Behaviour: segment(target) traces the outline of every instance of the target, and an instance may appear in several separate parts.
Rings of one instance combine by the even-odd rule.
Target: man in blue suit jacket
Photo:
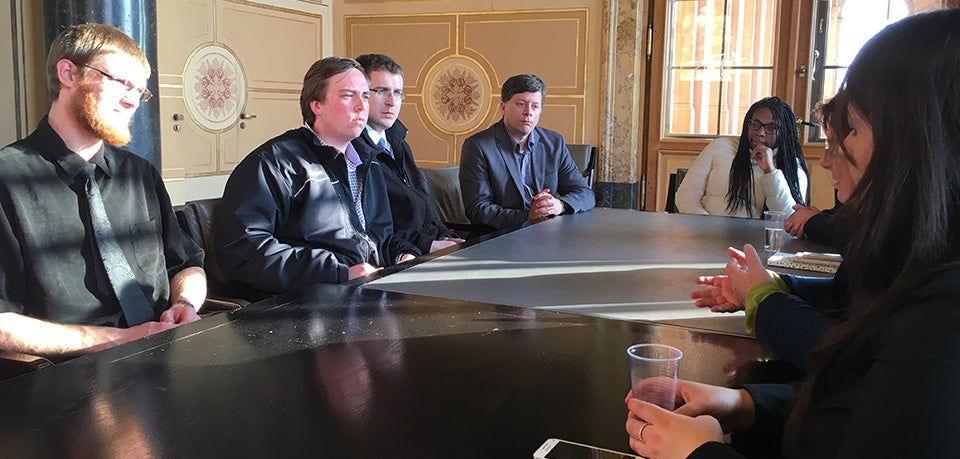
[[[537,75],[523,74],[511,77],[503,83],[499,107],[503,118],[491,127],[472,136],[464,142],[461,154],[460,180],[466,215],[472,223],[485,225],[498,229],[518,226],[526,221],[534,222],[551,216],[581,212],[593,208],[595,201],[594,195],[569,153],[561,134],[537,126],[546,90],[545,84]]]

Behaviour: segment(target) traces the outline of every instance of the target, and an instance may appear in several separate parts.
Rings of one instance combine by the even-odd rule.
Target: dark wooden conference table
[[[367,283],[367,287],[390,291],[546,309],[627,320],[649,320],[700,329],[744,335],[743,314],[717,314],[694,306],[688,295],[699,287],[693,281],[700,275],[723,274],[728,259],[726,247],[742,248],[745,243],[752,243],[763,257],[763,221],[750,219],[644,212],[620,209],[598,208],[588,212],[550,219],[462,249]],[[807,251],[830,252],[829,248],[786,235],[783,252]],[[817,276],[822,274],[777,268],[781,272]]]
[[[630,344],[650,342],[673,345],[684,351],[680,377],[723,386],[753,379],[769,352],[753,339],[663,323],[619,320],[458,298],[385,291],[377,281],[362,287],[324,285],[268,299],[231,313],[215,315],[178,328],[0,383],[0,457],[269,457],[528,458],[545,439],[555,437],[627,452],[624,397],[630,385],[626,349]],[[596,234],[643,238],[664,248],[662,262],[684,270],[697,263],[667,237],[634,228],[605,227]],[[568,268],[592,261],[610,270],[622,264],[625,278],[644,284],[644,270],[628,263],[629,248],[609,253],[610,264],[575,251],[571,262],[555,261]],[[520,229],[536,235],[565,231],[559,219]],[[409,268],[423,270],[444,258],[497,241],[493,240]],[[515,233],[510,233],[496,253],[505,256]],[[543,251],[573,247],[554,240]],[[531,261],[547,269],[543,258]],[[575,215],[568,222],[584,221]]]

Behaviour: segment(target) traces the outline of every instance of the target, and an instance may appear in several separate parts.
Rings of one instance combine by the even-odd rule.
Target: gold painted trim
[[[416,79],[414,79],[414,85],[410,87],[415,90],[407,95],[414,96],[423,97],[423,86],[429,73],[423,71],[425,67],[421,67],[418,72]],[[452,50],[450,46],[448,47],[437,51],[428,57],[424,62],[430,62],[435,60],[437,62],[441,61],[448,56],[441,57],[441,53]],[[456,56],[457,54],[455,51],[456,47],[456,43],[453,44],[454,53],[450,56]],[[406,83],[404,87],[407,87]]]
[[[584,33],[584,37],[588,37],[587,25],[582,24],[579,17],[571,17],[569,18],[531,19],[507,20],[471,21],[471,23],[478,24],[511,24],[528,22],[535,22],[539,23],[546,22],[552,22],[571,21],[575,22],[578,30],[583,27]],[[580,80],[580,87],[576,86],[563,85],[549,86],[548,93],[550,88],[559,89],[564,89],[578,91],[586,91],[586,79],[587,61],[586,54],[583,55],[583,65],[580,69],[578,78],[574,78],[575,81]],[[575,33],[576,38],[574,64],[580,61],[580,42],[581,36]],[[468,50],[479,55],[484,55],[481,51],[464,45],[464,50]],[[467,37],[458,35],[458,39]],[[586,53],[586,46],[584,42],[584,53]],[[457,39],[457,43],[459,44],[461,40]]]
[[[218,172],[190,173],[184,174],[184,179],[195,178],[199,178],[221,176],[229,176],[233,171],[219,171],[219,157],[218,155],[218,164],[217,162]],[[219,144],[217,154],[219,154]]]
[[[269,5],[242,0],[215,0],[214,8],[216,8],[219,3],[229,3],[237,5],[241,5],[259,8],[276,11],[289,13],[298,16],[305,16],[322,19],[323,15],[281,7],[273,5]],[[329,8],[329,5],[322,5]]]
[[[446,54],[452,46],[438,50],[425,60],[425,65],[419,69],[411,87],[409,79],[404,86],[412,89],[408,94],[408,101],[432,137],[440,134],[451,136],[444,140],[449,145],[451,158],[445,163],[439,163],[432,160],[426,163],[435,164],[449,164],[458,160],[462,141],[496,121],[496,111],[499,101],[498,73],[496,68],[483,53],[465,45],[466,24],[549,22],[571,21],[576,27],[573,62],[575,74],[572,85],[552,85],[545,99],[545,104],[572,108],[575,112],[573,136],[579,131],[579,142],[585,141],[588,128],[587,107],[589,71],[598,71],[597,78],[602,78],[602,70],[590,68],[590,8],[584,7],[529,10],[476,11],[405,14],[401,13],[345,15],[343,21],[346,46],[352,48],[357,25],[374,25],[393,24],[395,19],[411,19],[415,22],[394,22],[398,25],[443,24],[438,18],[448,18],[454,22],[452,54]],[[460,133],[451,132],[436,125],[426,113],[425,96],[429,88],[425,88],[427,78],[441,62],[451,57],[462,57],[477,63],[483,72],[490,90],[490,100],[476,127]],[[556,91],[571,91],[567,93],[556,94]],[[551,16],[562,12],[561,17]],[[512,18],[503,17],[509,15],[516,16]],[[602,112],[602,107],[595,108]],[[437,21],[429,20],[438,17]]]
[[[394,23],[397,25],[446,25],[448,29],[447,34],[448,39],[446,47],[439,50],[431,55],[425,62],[428,62],[439,54],[452,48],[455,55],[458,44],[456,29],[458,23],[455,17],[449,15],[453,21],[418,22]],[[345,39],[347,46],[351,48],[346,54],[355,55],[355,53],[352,49],[353,41],[351,39],[355,34],[355,27],[362,25],[377,26],[386,24],[380,23],[348,23],[346,16],[344,20]],[[455,33],[451,36],[449,33],[452,28]],[[421,74],[418,74],[416,81],[419,81]]]
[[[589,8],[581,7],[573,8],[546,9],[526,10],[508,10],[486,11],[475,11],[432,13],[416,13],[413,15],[426,17],[437,16],[466,16],[470,15],[481,16],[515,14],[534,14],[545,13],[568,12],[578,11],[589,12]],[[348,18],[379,18],[402,17],[410,17],[412,14],[394,13],[386,14],[357,14],[344,16],[345,20]],[[239,1],[237,0],[220,0],[223,1]]]
[[[261,83],[281,84],[286,85],[294,84],[295,85],[302,85],[302,80],[300,81],[296,81],[290,82],[292,81],[273,80],[269,80],[263,79],[265,80],[255,80]]]
[[[14,131],[18,139],[25,137],[29,134],[30,130],[28,119],[27,105],[26,64],[25,60],[26,32],[23,17],[23,3],[19,0],[14,0],[10,2],[11,28],[12,73],[14,108]],[[42,87],[45,93],[47,92],[45,83]]]
[[[246,92],[251,93],[265,93],[288,94],[294,94],[298,95],[303,91],[300,89],[295,90],[293,89],[283,89],[261,88],[251,88]]]

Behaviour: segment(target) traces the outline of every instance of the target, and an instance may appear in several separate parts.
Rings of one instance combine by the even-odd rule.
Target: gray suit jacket
[[[460,178],[463,200],[467,217],[473,224],[482,224],[498,229],[516,226],[526,221],[528,210],[524,204],[521,192],[522,178],[514,153],[514,143],[507,132],[502,119],[497,123],[465,140],[461,153]],[[536,193],[545,188],[566,204],[568,211],[581,212],[593,208],[595,204],[594,195],[569,153],[563,138],[560,134],[537,126],[530,135],[530,149]]]

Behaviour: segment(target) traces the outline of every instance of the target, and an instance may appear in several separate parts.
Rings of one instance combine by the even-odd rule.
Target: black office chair
[[[688,170],[687,168],[678,168],[676,172],[669,175],[669,179],[665,209],[669,213],[679,213],[675,202],[677,190],[682,182]]]
[[[434,209],[442,221],[447,227],[456,231],[466,240],[492,231],[493,229],[485,225],[472,224],[466,216],[461,191],[459,179],[459,165],[440,168],[420,168],[421,172],[424,176]]]
[[[205,252],[204,263],[204,268],[207,278],[207,299],[200,311],[209,312],[226,311],[238,309],[247,305],[252,302],[269,297],[266,293],[256,291],[251,288],[238,285],[228,280],[220,268],[216,257],[215,224],[216,213],[220,203],[220,198],[193,200],[175,209],[180,226]]]
[[[583,175],[589,187],[593,188],[595,161],[596,163],[597,149],[595,146],[582,144],[566,144],[572,158]]]

